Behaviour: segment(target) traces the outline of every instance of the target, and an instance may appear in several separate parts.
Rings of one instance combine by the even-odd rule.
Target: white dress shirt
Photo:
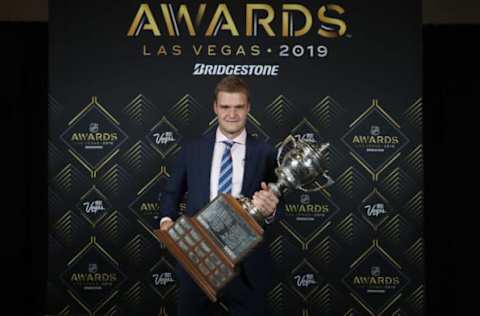
[[[232,184],[231,195],[235,197],[239,197],[241,192],[243,180],[246,148],[246,138],[247,134],[245,128],[235,139],[230,139],[223,135],[219,128],[217,128],[216,135],[215,144],[212,158],[212,162],[210,178],[210,202],[218,195],[218,182],[220,173],[222,157],[227,146],[223,143],[224,141],[233,142],[231,150],[233,172],[232,177]]]

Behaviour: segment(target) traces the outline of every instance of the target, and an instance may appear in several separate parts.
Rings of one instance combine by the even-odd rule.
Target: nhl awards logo
[[[111,157],[116,149],[127,139],[127,135],[120,129],[118,121],[98,103],[96,97],[93,97],[91,103],[76,116],[73,120],[69,122],[69,127],[64,131],[60,137],[63,142],[69,147],[73,156],[86,164],[91,172]]]
[[[68,264],[68,268],[61,276],[62,281],[64,282],[68,289],[72,291],[81,302],[92,311],[104,302],[126,279],[125,275],[118,269],[118,265],[110,257],[96,242],[93,236],[91,242],[83,251],[76,255],[74,260]]]
[[[388,162],[393,160],[404,147],[408,144],[409,140],[402,132],[399,125],[378,105],[378,101],[374,100],[373,105],[354,122],[350,125],[351,129],[342,137],[342,140],[352,152],[355,158],[361,160],[362,165],[369,167],[371,171],[376,172],[380,171]]]
[[[397,275],[383,275],[382,270],[380,266],[370,266],[370,273],[366,275],[358,275],[354,277],[353,281],[353,285],[359,288],[364,288],[366,291],[366,293],[385,293],[387,289],[395,289],[400,283],[400,277]]]
[[[309,193],[302,193],[300,194],[296,193],[286,197],[285,202],[285,209],[287,216],[295,217],[296,221],[313,221],[321,219],[323,221],[337,211],[338,207],[327,197],[321,193],[317,192],[313,192]]]
[[[340,207],[325,193],[321,191],[307,193],[293,192],[285,196],[285,215],[287,220],[279,222],[280,224],[303,243],[307,244],[325,227],[324,225],[336,214],[340,211]],[[307,276],[302,280],[307,280]]]
[[[97,263],[88,263],[87,266],[86,272],[78,271],[71,274],[70,279],[72,285],[80,288],[84,290],[102,290],[106,288],[110,287],[117,282],[117,274],[114,272],[100,272]]]
[[[139,193],[137,198],[129,205],[129,209],[148,227],[153,230],[158,228],[158,224],[160,220],[160,202],[162,195],[162,191],[165,186],[167,177],[168,176],[160,175],[155,177],[153,182],[149,185],[141,189]]]
[[[110,146],[114,144],[118,139],[118,132],[100,132],[100,124],[97,122],[91,122],[88,127],[88,132],[76,132],[71,135],[70,140],[86,149],[91,149],[89,150],[98,149],[102,149],[106,146]]]
[[[382,314],[384,309],[394,300],[398,299],[398,295],[409,282],[408,278],[401,272],[401,267],[378,245],[378,241],[375,240],[370,248],[361,256],[360,260],[356,260],[352,270],[344,277],[343,281],[350,291],[355,295],[352,296],[363,305],[368,307],[372,312],[372,314]]]
[[[383,152],[390,148],[395,148],[395,146],[399,144],[400,141],[398,136],[392,135],[381,135],[381,127],[378,125],[371,125],[369,135],[354,135],[352,142],[357,148],[364,148],[366,152]]]

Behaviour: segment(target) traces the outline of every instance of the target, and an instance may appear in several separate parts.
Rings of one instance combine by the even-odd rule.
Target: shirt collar
[[[245,127],[240,134],[232,140],[228,138],[221,132],[219,128],[217,128],[216,133],[216,142],[222,142],[224,141],[237,143],[245,145],[247,135]]]

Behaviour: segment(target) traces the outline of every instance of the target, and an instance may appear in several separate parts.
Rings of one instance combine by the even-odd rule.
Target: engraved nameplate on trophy
[[[155,230],[156,235],[211,300],[215,302],[221,289],[237,274],[236,268],[239,262],[253,250],[263,240],[263,227],[265,219],[259,209],[255,207],[250,199],[244,197],[237,199],[228,194],[220,194],[193,217],[181,216],[168,231]],[[289,135],[282,144],[277,160],[278,166],[275,171],[278,178],[277,182],[268,184],[269,189],[278,197],[287,192],[297,189],[307,192],[320,190],[335,183],[327,174],[325,158],[325,150],[329,147],[328,143],[319,146],[301,141],[297,141]],[[283,151],[288,145],[292,145],[285,155],[281,155]],[[321,178],[325,179],[324,184],[319,184],[315,181]],[[317,183],[312,188],[312,183]]]
[[[261,227],[255,229],[245,221],[246,214],[240,215],[242,211],[247,213],[240,208],[236,210],[232,200],[228,201],[228,196],[222,196],[214,200],[203,210],[195,217],[198,221],[212,236],[218,246],[224,250],[226,254],[232,262],[237,263],[250,249],[254,245],[261,241],[260,231]]]

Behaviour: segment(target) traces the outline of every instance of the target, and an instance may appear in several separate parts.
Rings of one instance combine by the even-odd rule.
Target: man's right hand
[[[163,220],[161,224],[160,225],[160,230],[163,231],[167,231],[172,225],[173,227],[174,222],[170,219],[169,218],[164,220]]]

